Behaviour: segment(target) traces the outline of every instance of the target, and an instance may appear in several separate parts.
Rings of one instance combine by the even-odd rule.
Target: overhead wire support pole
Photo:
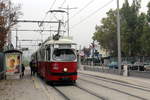
[[[16,50],[18,47],[18,30],[16,28]]]
[[[95,45],[95,40],[93,40],[92,47],[92,67],[94,67],[94,57]]]
[[[120,33],[120,19],[119,6],[119,0],[117,0],[117,33],[118,47],[118,64],[119,74],[121,74],[121,46]]]
[[[69,24],[69,10],[74,9],[78,9],[76,7],[72,8],[69,8],[69,5],[67,5],[67,8],[58,7],[61,9],[63,9],[67,10],[67,29],[68,37],[69,37],[70,30],[69,27],[70,29]]]
[[[10,20],[11,10],[10,12],[11,8],[11,1],[9,0],[8,3],[9,10],[8,8],[9,12],[8,10],[9,16],[8,26],[9,24],[10,26]],[[9,28],[8,37],[8,45],[12,44],[11,41],[11,34],[12,36],[11,31]],[[9,47],[9,49],[10,49],[10,48]]]
[[[69,36],[69,31],[70,33],[69,26],[69,5],[67,5],[67,17],[68,23],[67,21],[68,25],[67,24],[68,28],[67,27],[68,31],[68,38]]]

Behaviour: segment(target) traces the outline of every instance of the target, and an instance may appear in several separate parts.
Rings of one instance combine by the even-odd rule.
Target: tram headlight
[[[69,70],[66,68],[64,68],[64,72],[67,72]]]

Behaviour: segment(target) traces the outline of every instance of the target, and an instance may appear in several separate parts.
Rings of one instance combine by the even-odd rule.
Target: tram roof
[[[51,40],[47,41],[44,45],[53,44],[67,44],[76,45],[76,43],[74,43],[71,39],[61,38],[58,40]]]

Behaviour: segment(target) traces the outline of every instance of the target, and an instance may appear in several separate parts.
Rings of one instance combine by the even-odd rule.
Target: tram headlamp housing
[[[69,70],[66,68],[63,69],[65,73],[66,72]]]
[[[53,68],[54,70],[58,70],[58,66],[54,66]]]
[[[52,65],[54,66],[52,67],[54,70],[58,70],[59,68],[57,64],[56,63]]]

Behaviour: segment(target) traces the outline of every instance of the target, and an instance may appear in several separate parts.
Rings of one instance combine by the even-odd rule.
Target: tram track
[[[75,98],[68,94],[67,90],[66,92],[66,88],[67,88],[71,90],[74,88],[72,87],[79,88],[76,90],[81,91],[83,91],[83,93],[85,92],[86,94],[93,95],[93,97],[100,98],[98,99],[104,100],[108,100],[108,98],[104,96],[102,96],[96,92],[90,89],[87,89],[89,88],[83,86],[78,83],[75,85],[70,87],[70,86],[65,87],[61,85],[62,86],[50,86],[50,85],[45,83],[44,81],[40,79],[40,80],[44,86],[47,92],[50,93],[49,91],[51,87],[52,88],[57,92],[55,93],[58,93],[63,99],[68,100],[72,100],[72,98]],[[91,81],[87,80],[88,79],[78,78],[79,81],[83,81],[88,83],[93,84],[97,86],[98,86],[112,90],[126,95],[139,99],[144,100],[148,100],[148,99],[141,97],[137,95],[131,94],[127,92],[120,90],[107,86]],[[81,74],[84,76],[88,76],[89,75],[85,75]],[[91,78],[93,78],[92,76]],[[96,77],[95,79],[97,79]],[[123,86],[125,86],[124,84]],[[81,90],[78,90],[79,89]]]
[[[44,87],[46,92],[47,92],[46,94],[48,95],[49,92],[50,95],[49,88],[50,88],[54,89],[57,93],[61,95],[65,100],[72,100],[72,98],[68,96],[67,96],[66,92],[63,91],[63,89],[58,88],[63,86],[62,85],[58,86],[52,86],[44,82],[43,80],[39,79],[43,85],[43,87]],[[104,97],[99,95],[94,92],[82,87],[81,86],[76,84],[76,85],[71,86],[77,88],[80,90],[94,96],[100,99],[101,100],[109,100]],[[64,88],[66,88],[65,86]]]
[[[106,98],[99,95],[94,92],[84,88],[78,85],[74,85],[73,87],[80,89],[80,90],[85,92],[98,98],[101,100],[109,100],[107,99]],[[60,87],[54,86],[51,87],[56,90],[60,95],[64,97],[65,100],[72,100],[71,96],[70,99],[69,96],[66,95],[66,92],[62,92],[64,91],[58,88]]]
[[[80,90],[85,92],[98,98],[101,100],[109,100],[107,99],[106,98],[99,95],[92,91],[82,87],[81,86],[76,84],[77,85],[72,86],[79,89],[80,89]],[[67,96],[64,92],[61,91],[64,91],[60,89],[56,86],[52,87],[60,94],[64,97],[65,97],[66,100],[73,100]]]
[[[77,79],[79,80],[93,84],[97,86],[103,87],[117,92],[131,96],[138,99],[144,100],[148,100],[148,99],[135,95],[122,91],[117,89],[106,86],[101,84],[97,83],[87,80],[79,78]]]
[[[90,74],[86,74],[80,73],[81,76],[86,76],[99,80],[111,83],[116,84],[123,86],[129,87],[134,89],[138,89],[143,91],[150,92],[150,89],[146,89],[149,87],[145,87],[143,86],[137,85],[130,83],[126,82],[113,79],[103,77],[99,76],[92,75]]]
[[[83,91],[84,91],[92,95],[97,97],[98,98],[102,99],[103,100],[108,100],[108,99],[102,96],[101,96],[94,92],[88,89],[84,88],[79,85],[75,84],[77,85],[74,86],[82,90]]]
[[[48,93],[49,94],[50,94],[49,89],[50,87],[56,91],[58,93],[66,100],[71,100],[68,96],[67,98],[67,94],[66,96],[62,91],[61,93],[61,89],[60,91],[56,86],[49,86],[51,85],[47,83],[42,80],[43,79],[38,78],[39,80],[43,85],[44,89],[43,89],[46,95],[49,97]]]
[[[53,86],[53,90],[54,88],[60,95],[64,97],[65,100],[71,100],[71,98],[70,98],[66,95],[59,89],[55,86]]]

